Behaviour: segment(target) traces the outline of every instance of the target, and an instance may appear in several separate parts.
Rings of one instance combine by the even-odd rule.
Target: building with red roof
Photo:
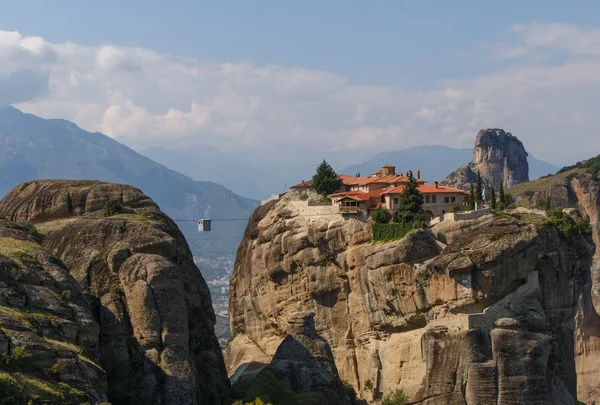
[[[394,213],[398,210],[400,196],[409,178],[403,173],[396,173],[393,165],[387,164],[369,177],[338,175],[343,184],[338,192],[329,195],[333,204],[339,206],[339,212],[344,215],[361,214],[369,215],[373,211],[384,207]],[[452,211],[453,206],[466,204],[469,194],[461,190],[440,185],[436,180],[433,184],[427,185],[427,181],[420,179],[420,171],[417,169],[416,176],[419,190],[423,195],[423,208],[428,221],[433,218]],[[312,180],[300,182],[291,189],[304,190],[312,189]]]

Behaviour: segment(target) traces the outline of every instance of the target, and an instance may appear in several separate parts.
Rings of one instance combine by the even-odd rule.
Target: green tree
[[[496,199],[495,190],[492,186],[490,189],[490,206],[492,210],[495,210],[496,208]]]
[[[336,192],[342,185],[342,180],[338,176],[331,166],[324,160],[318,167],[316,173],[313,177],[313,185],[316,191],[324,196]]]
[[[470,183],[470,191],[468,203],[468,207],[470,210],[474,210],[475,208],[475,203],[476,201],[474,184],[472,183]]]
[[[17,405],[21,403],[20,396],[20,389],[17,382],[10,374],[1,371],[0,376],[0,404],[5,405]]]
[[[399,389],[398,389],[383,398],[382,405],[406,405],[407,403],[407,399],[405,394],[403,390]]]
[[[477,174],[475,190],[475,195],[476,201],[480,204],[480,206],[483,201],[482,197],[483,187],[481,176],[479,171],[478,170]]]
[[[422,206],[423,204],[423,197],[418,188],[418,184],[410,169],[407,173],[408,180],[404,187],[399,199],[398,210],[396,213],[396,222],[405,223],[425,222],[425,218]]]
[[[375,222],[384,224],[389,223],[392,218],[392,215],[388,209],[382,207],[373,213],[371,216]]]
[[[499,191],[499,203],[498,203],[500,211],[505,209],[505,195],[504,190],[503,181],[501,178],[500,182]]]

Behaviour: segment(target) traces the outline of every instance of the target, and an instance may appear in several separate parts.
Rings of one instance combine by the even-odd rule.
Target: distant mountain
[[[338,173],[349,174],[355,174],[359,172],[363,175],[371,174],[385,164],[390,163],[396,165],[396,171],[421,170],[421,177],[430,181],[443,179],[455,169],[470,162],[473,154],[473,149],[460,149],[437,145],[418,146],[396,151],[383,152],[378,154],[368,161],[341,169]],[[555,173],[560,167],[537,159],[530,154],[528,158],[530,179],[534,180],[550,173]]]
[[[198,181],[208,180],[216,182],[240,194],[259,200],[263,200],[271,196],[274,190],[282,191],[283,187],[282,183],[277,181],[273,178],[264,177],[265,170],[237,156],[226,154],[211,146],[197,146],[173,150],[160,147],[151,147],[140,151],[141,154],[155,161]]]
[[[240,196],[217,183],[196,181],[149,159],[103,134],[84,131],[71,122],[59,119],[46,120],[20,111],[12,107],[0,107],[0,197],[21,182],[37,179],[95,179],[109,182],[129,184],[141,189],[159,204],[162,210],[175,219],[195,219],[207,217],[215,219],[246,219],[259,202]],[[246,224],[246,220],[215,222],[211,234],[198,234],[195,222],[178,222],[179,226],[191,242],[202,247],[191,246],[193,250],[213,255],[223,252],[234,253],[243,233]],[[209,239],[204,241],[195,241],[198,239]]]

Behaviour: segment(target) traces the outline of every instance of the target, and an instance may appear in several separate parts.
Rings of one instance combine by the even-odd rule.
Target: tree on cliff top
[[[331,166],[324,160],[318,167],[316,173],[313,177],[313,186],[316,191],[324,196],[335,192],[339,190],[342,185],[342,180],[338,176]]]
[[[408,170],[407,174],[408,180],[404,187],[399,199],[398,209],[395,220],[402,223],[423,222],[425,219],[422,206],[423,204],[423,197],[418,188],[418,184],[413,175],[412,171]]]
[[[476,201],[480,204],[480,206],[483,201],[482,195],[483,191],[482,179],[479,170],[477,173],[475,191],[475,195]]]

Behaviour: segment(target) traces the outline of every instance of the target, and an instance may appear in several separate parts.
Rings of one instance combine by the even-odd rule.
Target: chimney
[[[438,189],[439,188],[439,184],[438,181],[434,181],[434,185],[435,189]]]
[[[417,179],[420,179],[420,170],[417,170]]]
[[[400,172],[399,175],[402,176],[403,176],[403,172]]]

